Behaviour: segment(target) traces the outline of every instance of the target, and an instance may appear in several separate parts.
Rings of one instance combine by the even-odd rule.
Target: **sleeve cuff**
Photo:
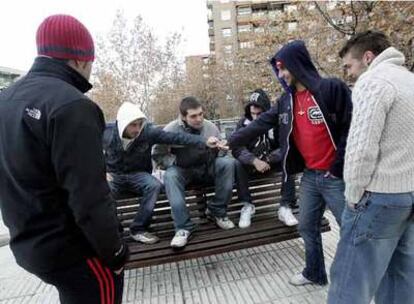
[[[345,197],[347,202],[351,204],[356,204],[359,202],[363,195],[365,191],[363,188],[358,187],[347,184],[346,186],[345,193]]]

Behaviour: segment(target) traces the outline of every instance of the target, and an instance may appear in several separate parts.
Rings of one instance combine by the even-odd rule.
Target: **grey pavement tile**
[[[321,304],[326,301],[327,287],[314,286],[310,285],[299,287],[292,286],[288,283],[289,279],[294,273],[302,270],[304,263],[304,254],[303,241],[298,239],[251,248],[173,263],[129,270],[125,272],[125,282],[123,303],[132,304],[191,304],[195,303],[206,304],[244,304],[257,303],[304,304],[308,303]],[[0,248],[0,304],[49,304],[59,303],[57,291],[54,287],[43,283],[35,277],[27,273],[16,265],[7,246]],[[323,240],[326,263],[328,271],[334,255],[339,232],[337,227],[334,223],[331,232],[323,233]],[[328,214],[331,223],[335,220]]]

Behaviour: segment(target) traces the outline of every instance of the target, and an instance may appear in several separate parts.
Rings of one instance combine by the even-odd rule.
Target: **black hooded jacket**
[[[274,139],[269,137],[269,132],[266,132],[253,140],[243,147],[235,147],[232,151],[233,156],[240,161],[243,165],[252,165],[255,158],[257,158],[269,162],[272,150],[276,149],[276,145]],[[247,126],[254,120],[251,115],[250,108],[253,105],[261,108],[263,112],[267,111],[271,108],[270,100],[265,92],[261,89],[257,89],[251,94],[248,102],[245,107],[245,112],[237,124],[235,132],[238,130]]]
[[[271,60],[271,64],[277,77],[278,73],[276,62],[281,61],[297,80],[301,82],[312,94],[323,115],[324,120],[336,151],[336,157],[329,171],[336,176],[342,178],[346,142],[351,120],[352,110],[351,94],[349,89],[343,81],[335,78],[322,78],[313,64],[303,41],[294,41],[284,46]],[[234,133],[229,142],[232,149],[246,145],[255,138],[273,128],[277,128],[280,148],[272,155],[282,163],[284,175],[301,172],[304,168],[304,160],[295,145],[291,135],[293,127],[293,100],[295,92],[295,88],[286,84],[284,80],[278,78],[286,92],[270,110],[260,115],[258,119],[252,122],[249,126]]]
[[[73,69],[64,63],[50,58],[38,57],[27,75],[0,94],[0,205],[4,221],[10,232],[10,246],[18,264],[30,272],[41,273],[67,268],[89,257],[98,256],[105,264],[113,269],[122,267],[127,257],[127,248],[119,235],[119,224],[105,175],[105,165],[102,144],[102,136],[105,125],[103,114],[99,107],[83,94],[91,88],[89,82]]]

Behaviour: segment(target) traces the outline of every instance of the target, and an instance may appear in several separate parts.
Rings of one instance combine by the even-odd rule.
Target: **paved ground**
[[[125,273],[125,282],[124,303],[141,303],[150,304],[173,303],[179,304],[212,303],[230,303],[245,304],[255,303],[300,304],[309,303],[320,304],[325,303],[327,288],[311,286],[297,287],[292,286],[287,283],[290,276],[295,272],[301,270],[304,264],[304,252],[302,240],[298,239],[289,241],[221,254],[182,262],[131,270]],[[43,283],[17,266],[11,254],[8,246],[2,246],[0,250],[0,304],[46,303],[59,303],[56,290],[52,287]],[[333,258],[338,237],[338,229],[332,217],[328,215],[332,225],[332,231],[323,234],[326,262],[329,268]]]
[[[4,226],[1,213],[0,211],[0,247],[4,246],[4,245],[8,244],[9,238],[8,229]]]

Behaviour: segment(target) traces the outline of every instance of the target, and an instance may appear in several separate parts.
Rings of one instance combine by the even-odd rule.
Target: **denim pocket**
[[[349,211],[353,213],[359,213],[363,211],[367,208],[370,203],[369,201],[371,194],[371,192],[365,191],[359,202],[355,204],[351,204],[347,203],[346,206]]]
[[[410,217],[412,210],[412,205],[410,201],[405,199],[403,195],[383,194],[376,194],[372,195],[363,206],[357,206],[357,212],[359,212],[359,216],[357,224],[355,225],[354,238],[354,245],[360,244],[369,239],[389,239],[397,237],[404,231],[405,224]]]

